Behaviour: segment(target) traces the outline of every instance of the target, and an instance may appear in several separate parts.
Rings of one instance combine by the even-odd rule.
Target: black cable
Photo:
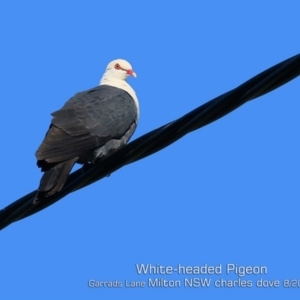
[[[68,179],[63,189],[56,194],[47,198],[36,204],[32,204],[36,191],[32,192],[9,205],[0,211],[0,230],[14,222],[29,216],[53,204],[68,194],[95,182],[109,175],[124,166],[151,155],[173,143],[185,135],[209,124],[224,116],[237,108],[247,102],[263,95],[283,85],[289,81],[300,75],[300,53],[272,67],[252,78],[236,88],[206,103],[178,119],[150,132],[135,140],[111,155],[93,165],[85,166],[69,175]]]

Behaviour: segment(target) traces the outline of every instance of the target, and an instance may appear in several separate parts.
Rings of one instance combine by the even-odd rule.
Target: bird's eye
[[[120,69],[121,69],[120,65],[118,63],[116,64],[115,65],[115,69],[119,70]]]

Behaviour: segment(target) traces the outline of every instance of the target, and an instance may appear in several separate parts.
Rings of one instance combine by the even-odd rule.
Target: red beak
[[[126,73],[136,78],[137,76],[135,72],[131,69],[130,69],[126,71]]]

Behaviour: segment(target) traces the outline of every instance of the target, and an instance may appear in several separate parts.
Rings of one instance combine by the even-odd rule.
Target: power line
[[[69,175],[68,179],[63,189],[59,192],[35,204],[33,202],[36,191],[30,193],[17,200],[0,211],[0,230],[14,222],[22,219],[36,213],[60,200],[68,194],[93,183],[109,175],[122,167],[151,155],[173,143],[187,134],[211,123],[231,112],[248,101],[255,99],[283,85],[289,81],[300,75],[300,53],[270,68],[259,74],[232,90],[211,100],[180,118],[148,133],[133,141],[108,157],[98,162],[94,165],[83,167]]]

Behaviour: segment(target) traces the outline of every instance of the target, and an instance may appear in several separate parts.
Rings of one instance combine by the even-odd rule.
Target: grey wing
[[[108,153],[110,147],[115,148],[116,144],[111,141],[119,141],[117,146],[126,143],[133,133],[136,127],[137,109],[133,100],[125,91],[115,88],[107,86],[99,86],[99,87],[77,94],[66,103],[63,108],[53,113],[54,117],[44,140],[36,153],[39,167],[46,163],[56,163],[78,157],[85,156],[107,144],[105,151],[100,155]]]

